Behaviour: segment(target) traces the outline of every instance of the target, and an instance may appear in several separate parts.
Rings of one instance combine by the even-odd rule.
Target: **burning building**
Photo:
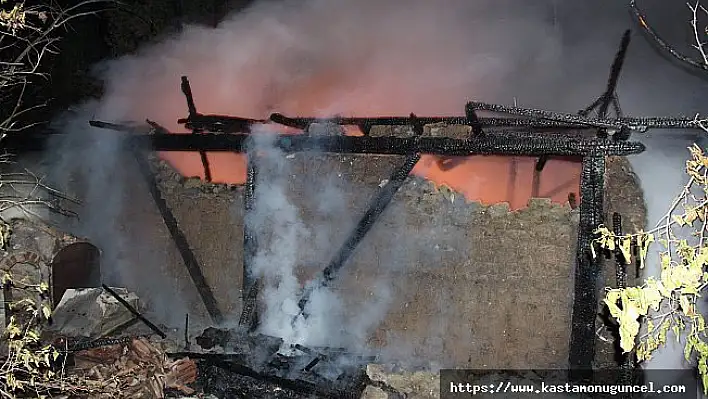
[[[629,129],[644,129],[646,125],[685,125],[687,120],[608,118],[604,117],[619,70],[615,65],[607,93],[579,116],[469,102],[465,117],[400,117],[315,119],[272,114],[269,121],[198,113],[187,77],[181,82],[190,115],[179,121],[194,132],[178,135],[151,121],[148,130],[95,120],[92,126],[128,132],[124,139],[132,146],[147,145],[158,151],[191,151],[202,169],[201,175],[187,180],[189,158],[165,156],[173,164],[143,157],[138,147],[133,148],[148,187],[212,322],[221,325],[231,317],[224,314],[219,296],[234,294],[215,273],[223,273],[203,264],[195,254],[219,240],[218,234],[183,233],[178,213],[194,215],[196,199],[212,209],[215,197],[240,198],[243,252],[239,253],[243,269],[228,278],[241,286],[239,328],[207,330],[196,340],[201,347],[238,355],[242,366],[260,375],[271,374],[321,386],[309,373],[327,372],[335,364],[358,364],[335,358],[330,348],[377,353],[367,361],[397,363],[409,368],[452,367],[506,369],[567,367],[569,357],[576,367],[613,363],[613,348],[595,358],[595,312],[602,275],[594,271],[597,261],[586,256],[593,229],[606,213],[634,209],[629,222],[642,226],[641,193],[623,156],[643,151],[643,145],[627,140]],[[202,182],[219,175],[213,151],[248,153],[243,179]],[[481,177],[486,168],[497,172],[503,184],[491,184],[489,192],[464,185]],[[472,168],[467,181],[445,175],[460,165]],[[516,114],[523,117],[480,117],[479,111]],[[605,109],[597,121],[585,116],[599,104]],[[408,177],[422,161],[422,154],[429,156],[418,178]],[[527,183],[526,206],[513,193]],[[559,171],[544,181],[545,166],[555,164]],[[173,211],[190,191],[192,200],[182,211]],[[357,379],[339,386],[344,392],[356,391]],[[556,192],[546,197],[539,191],[543,181]],[[329,173],[313,178],[308,169],[313,169]],[[567,351],[557,347],[559,341],[571,342]],[[341,216],[353,207],[359,215]],[[524,178],[515,176],[528,164]],[[288,129],[301,129],[305,133],[288,133]],[[342,127],[358,126],[358,133]],[[605,182],[612,190],[606,199]],[[194,237],[194,250],[186,237]]]
[[[422,83],[414,91],[392,71],[364,86],[376,94],[357,88],[356,60],[367,55],[367,46],[348,48],[342,62],[317,64],[308,57],[309,46],[301,49],[305,55],[289,58],[255,43],[251,49],[272,62],[259,65],[252,56],[219,65],[224,80],[194,78],[190,65],[177,65],[193,79],[172,80],[120,79],[137,75],[156,76],[178,57],[114,64],[107,100],[72,120],[56,143],[56,152],[65,156],[52,164],[59,186],[84,201],[81,221],[67,229],[91,238],[101,249],[103,283],[131,288],[147,303],[147,318],[178,328],[186,343],[177,352],[200,360],[200,381],[206,389],[218,392],[275,385],[337,397],[356,396],[368,380],[360,373],[365,364],[378,363],[410,370],[456,367],[498,369],[617,367],[614,348],[597,336],[601,322],[596,313],[601,286],[630,283],[635,275],[622,267],[608,274],[588,253],[593,229],[618,212],[629,231],[645,226],[642,192],[625,157],[643,152],[644,146],[631,135],[652,128],[690,128],[690,119],[622,117],[614,91],[630,37],[626,34],[612,67],[608,86],[596,102],[574,115],[449,98],[438,104],[419,104],[405,97],[395,104],[384,100],[393,87],[408,95],[432,89]],[[164,54],[202,52],[205,48],[174,40],[159,45]],[[316,71],[292,77],[259,66],[281,63]],[[231,66],[240,71],[241,93],[219,102],[221,91],[230,91]],[[266,24],[266,38],[288,42],[278,23]],[[155,98],[135,92],[143,83],[151,93],[169,93],[155,106]],[[148,121],[126,122],[125,118],[144,113]],[[194,28],[189,34],[198,38],[213,32]],[[260,78],[269,71],[272,86],[262,87]],[[336,115],[338,100],[348,114]],[[223,382],[238,378],[241,389]],[[617,229],[623,228],[620,218],[613,218]]]

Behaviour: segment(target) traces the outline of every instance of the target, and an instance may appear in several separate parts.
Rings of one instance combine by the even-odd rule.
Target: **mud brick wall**
[[[486,206],[470,202],[446,190],[438,190],[424,180],[412,176],[398,192],[390,206],[350,260],[333,286],[352,307],[348,316],[360,318],[377,280],[390,288],[391,300],[381,324],[368,335],[369,345],[398,350],[403,357],[423,359],[442,366],[508,368],[561,368],[567,364],[573,289],[577,210],[543,200],[532,200],[528,208],[511,213],[505,204]],[[316,155],[297,154],[289,157],[288,194],[307,226],[326,226],[320,234],[328,239],[315,239],[299,254],[302,282],[323,268],[366,208],[380,185],[403,160],[401,156]],[[199,261],[206,280],[229,324],[236,324],[241,307],[243,228],[243,191],[241,187],[205,184],[195,179],[184,179],[162,161],[156,161],[160,186]],[[179,328],[187,310],[196,336],[209,319],[186,269],[133,162],[125,162],[126,171],[134,180],[122,193],[131,206],[124,209],[120,228],[133,245],[121,254],[120,261],[140,265],[124,285],[149,305],[174,313],[166,317]],[[342,195],[331,198],[330,215],[337,214],[336,220],[330,220],[318,210],[317,196],[329,185]],[[615,209],[632,209],[636,195],[617,195],[617,189],[610,189],[608,203]],[[627,164],[609,162],[608,172],[620,177],[628,175]],[[619,185],[625,191],[628,184],[638,190],[630,172],[630,180]]]
[[[455,245],[439,250],[439,259],[433,261],[419,260],[411,262],[407,269],[399,271],[393,277],[395,299],[384,322],[376,331],[373,339],[378,345],[395,344],[398,339],[414,346],[416,356],[448,367],[497,368],[561,367],[567,361],[567,348],[557,343],[569,341],[570,306],[572,273],[571,261],[576,213],[565,207],[554,206],[544,201],[534,201],[527,210],[511,213],[502,205],[483,207],[472,203],[454,211],[441,197],[432,197],[431,202],[440,204],[430,213],[423,213],[416,223],[428,227],[432,234],[447,234],[467,238],[469,245]],[[369,263],[360,258],[349,284],[343,282],[342,292],[354,301],[364,293],[361,288],[378,276]],[[371,235],[375,254],[385,253],[390,247],[383,226]],[[401,206],[416,211],[415,198],[412,190],[405,193],[407,202]],[[405,231],[406,226],[384,226]]]
[[[381,325],[373,330],[369,339],[370,345],[395,349],[407,358],[412,355],[425,361],[450,366],[515,368],[538,367],[562,367],[567,362],[572,291],[572,279],[577,211],[542,200],[534,200],[527,209],[511,213],[505,204],[487,206],[467,202],[459,195],[442,190],[419,178],[409,178],[336,281],[334,287],[351,307],[351,317],[360,317],[377,282],[390,287],[391,301]],[[402,157],[383,156],[317,155],[298,154],[290,158],[289,197],[300,208],[305,224],[327,226],[328,242],[312,242],[312,247],[300,254],[302,283],[320,270],[347,235],[354,222],[364,213],[379,184],[403,161]],[[225,311],[233,314],[240,306],[241,256],[241,189],[202,184],[192,179],[182,179],[162,163],[163,189],[202,264],[205,275]],[[343,194],[338,220],[327,222],[317,210],[320,205],[314,197],[325,184],[330,184]],[[176,257],[173,275],[180,275],[181,262]]]

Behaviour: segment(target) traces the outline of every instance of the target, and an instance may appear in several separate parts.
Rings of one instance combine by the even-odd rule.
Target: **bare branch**
[[[40,79],[47,79],[48,75],[41,70],[46,58],[58,52],[56,45],[61,38],[63,29],[67,29],[73,20],[98,13],[107,9],[97,5],[116,4],[111,0],[85,0],[64,10],[55,4],[47,6],[42,5],[28,6],[19,1],[10,11],[0,10],[0,99],[3,105],[0,109],[0,140],[9,132],[15,132],[26,129],[34,124],[25,124],[19,126],[18,119],[29,112],[45,106],[47,102],[40,104],[26,104],[27,86]]]
[[[692,14],[691,24],[694,35],[695,44],[693,46],[700,54],[704,65],[708,65],[708,57],[704,49],[705,44],[700,38],[697,27],[698,23],[698,19],[697,12],[700,8],[706,14],[706,9],[700,5],[700,1],[697,0],[694,6],[689,3],[687,3],[688,8],[691,10]]]
[[[654,41],[661,49],[665,51],[673,57],[683,63],[690,66],[701,70],[708,71],[708,64],[702,61],[697,61],[681,53],[663,39],[648,23],[645,16],[636,4],[636,0],[630,0],[630,8],[637,21],[641,27]]]

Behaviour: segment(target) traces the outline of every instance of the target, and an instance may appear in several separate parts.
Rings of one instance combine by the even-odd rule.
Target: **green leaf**
[[[43,303],[41,307],[42,313],[45,319],[49,319],[51,316],[52,312],[49,306],[50,305],[44,304]]]
[[[628,264],[631,262],[631,238],[627,237],[622,239],[619,247],[622,253],[624,260],[625,263]]]
[[[694,337],[688,337],[686,341],[686,344],[684,348],[684,356],[687,361],[690,361],[691,354],[693,350],[695,339]],[[678,333],[677,335],[677,340],[678,338]]]
[[[675,323],[672,327],[672,331],[676,339],[676,343],[680,341],[680,330],[678,325],[676,324]]]

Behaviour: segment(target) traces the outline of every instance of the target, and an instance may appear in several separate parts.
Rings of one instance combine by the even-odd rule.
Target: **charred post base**
[[[592,381],[592,368],[595,352],[595,325],[597,314],[597,284],[603,257],[592,258],[590,248],[594,237],[593,232],[596,227],[603,223],[603,201],[604,187],[605,157],[597,154],[583,158],[580,191],[580,220],[578,230],[578,239],[576,259],[575,282],[575,295],[573,307],[569,363],[571,371],[569,377],[575,381]]]
[[[622,289],[626,288],[627,272],[627,262],[618,244],[614,254],[615,257],[617,288]],[[625,354],[620,353],[620,362],[621,378],[620,382],[624,384],[628,384],[632,381],[630,379],[634,369],[634,352],[632,352]],[[612,217],[613,227],[613,233],[617,236],[623,235],[622,218],[619,213],[615,212]]]

